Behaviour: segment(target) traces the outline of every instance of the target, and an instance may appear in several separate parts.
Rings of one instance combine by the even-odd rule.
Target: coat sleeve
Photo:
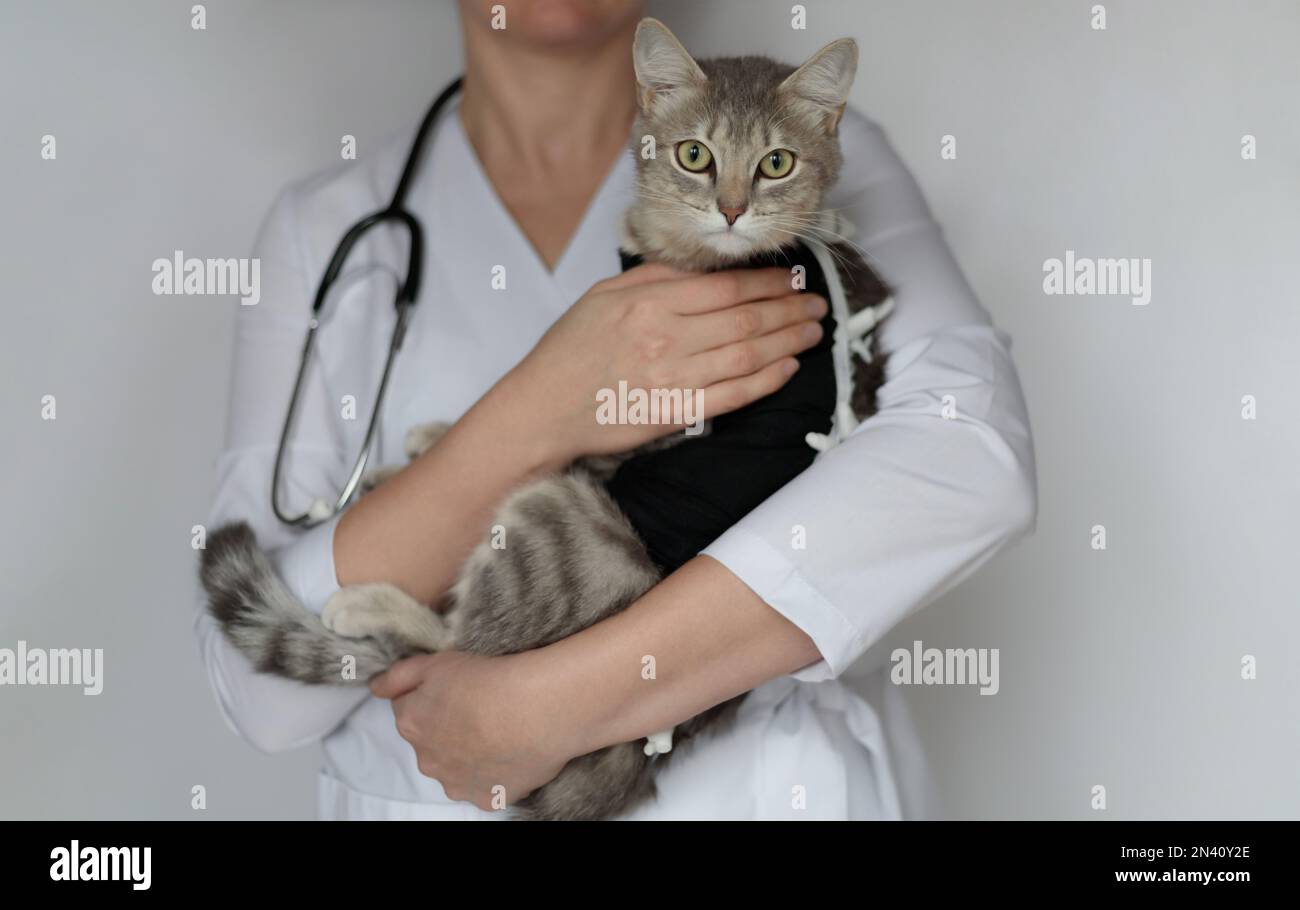
[[[275,450],[301,352],[314,286],[304,266],[303,241],[294,213],[294,192],[292,187],[281,195],[262,224],[254,251],[261,268],[261,299],[256,305],[239,307],[225,444],[217,464],[216,492],[206,525],[210,531],[229,521],[244,520],[252,527],[288,586],[308,608],[318,612],[337,586],[332,551],[334,520],[304,532],[283,526],[273,515],[269,498]],[[255,671],[247,659],[228,642],[202,602],[193,621],[201,656],[224,720],[236,733],[262,751],[279,752],[317,741],[334,729],[368,694],[367,689],[311,686]],[[346,435],[335,415],[330,374],[317,357],[307,374],[293,444],[286,456],[287,483],[282,492],[288,508],[303,509],[312,498],[339,490],[347,470]]]
[[[824,658],[795,675],[799,679],[818,680],[837,677],[899,621],[963,580],[1006,544],[1031,530],[1036,518],[1036,479],[1027,413],[1006,335],[994,328],[961,273],[919,191],[878,126],[849,111],[840,129],[846,167],[828,205],[841,209],[856,227],[854,239],[894,292],[897,308],[881,330],[881,346],[890,356],[877,414],[704,550],[812,638]]]

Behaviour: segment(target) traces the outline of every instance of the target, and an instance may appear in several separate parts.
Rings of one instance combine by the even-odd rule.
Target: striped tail
[[[399,642],[374,638],[346,638],[326,628],[318,617],[299,602],[281,580],[257,543],[254,531],[243,521],[222,526],[210,536],[201,557],[200,579],[209,599],[208,608],[232,644],[248,657],[257,670],[312,684],[361,685],[402,658],[416,652]]]

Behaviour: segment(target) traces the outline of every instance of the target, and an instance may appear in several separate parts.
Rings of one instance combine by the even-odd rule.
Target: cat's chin
[[[751,239],[715,235],[697,238],[691,242],[683,242],[685,238],[677,238],[677,242],[665,245],[656,249],[651,245],[637,250],[649,261],[658,261],[686,271],[715,271],[745,264],[764,254],[777,252],[790,244],[756,243]]]
[[[643,231],[631,212],[620,226],[620,245],[625,252],[638,254],[648,261],[660,262],[687,271],[711,271],[745,264],[762,255],[776,252],[791,245],[794,237],[773,238],[762,233],[752,234],[733,231],[665,231],[660,223],[651,225],[651,230]]]
[[[750,236],[728,232],[719,232],[701,238],[700,245],[712,260],[709,267],[719,269],[748,263],[759,257],[779,252],[794,245],[795,237],[782,237],[778,239]]]
[[[725,261],[740,262],[752,257],[759,251],[759,247],[751,239],[731,231],[710,233],[702,238],[702,244],[708,248]]]

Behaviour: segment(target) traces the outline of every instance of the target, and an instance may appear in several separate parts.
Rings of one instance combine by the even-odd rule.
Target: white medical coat
[[[837,678],[897,622],[957,583],[1034,523],[1035,486],[1028,420],[1006,336],[994,328],[960,273],[916,186],[878,127],[850,110],[840,126],[845,170],[827,205],[842,209],[898,302],[880,337],[891,356],[876,415],[705,550],[812,638],[824,660],[751,693],[735,726],[686,748],[659,778],[659,797],[632,818],[774,819],[898,818],[935,813],[924,761],[900,693],[880,669],[849,686]],[[402,462],[402,434],[415,423],[456,419],[530,350],[546,329],[595,283],[619,272],[616,221],[632,198],[634,163],[626,155],[610,170],[555,270],[549,273],[496,195],[463,131],[458,111],[448,111],[436,127],[407,200],[427,236],[422,289],[384,410],[374,465]],[[280,525],[268,505],[272,463],[313,297],[327,261],[345,228],[388,203],[412,137],[403,135],[375,153],[287,187],[261,226],[255,253],[261,260],[262,300],[239,309],[226,440],[208,528],[239,518],[249,521],[292,590],[317,613],[337,586],[332,557],[333,521],[303,533]],[[226,722],[255,747],[274,752],[320,741],[324,752],[318,807],[323,818],[485,819],[502,817],[446,798],[438,782],[419,774],[413,750],[396,732],[390,704],[359,688],[311,687],[253,671],[201,607],[194,622],[203,660]],[[406,262],[404,234],[386,228],[366,235],[337,282],[306,382],[283,493],[293,509],[340,489],[359,445],[393,325],[393,296]],[[356,397],[356,419],[342,419],[346,396]]]

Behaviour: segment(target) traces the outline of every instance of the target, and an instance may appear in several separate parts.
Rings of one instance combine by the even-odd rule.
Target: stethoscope
[[[305,529],[326,522],[343,511],[359,489],[373,447],[389,380],[397,353],[401,348],[412,311],[418,297],[423,256],[423,234],[419,220],[403,205],[428,136],[446,105],[462,86],[462,78],[457,78],[439,94],[422,121],[410,150],[391,202],[387,207],[360,220],[343,235],[323,275],[314,301],[298,369],[277,449],[272,481],[271,501],[274,514],[282,523]],[[330,289],[342,269],[351,250],[366,231],[377,225],[394,222],[406,226],[409,234],[409,258],[405,281],[399,286],[395,299],[396,321],[361,451],[343,488],[332,505],[326,499],[316,498],[307,511],[295,517],[288,516],[280,507],[278,500],[283,460],[296,414],[302,385],[320,324],[320,314]]]

